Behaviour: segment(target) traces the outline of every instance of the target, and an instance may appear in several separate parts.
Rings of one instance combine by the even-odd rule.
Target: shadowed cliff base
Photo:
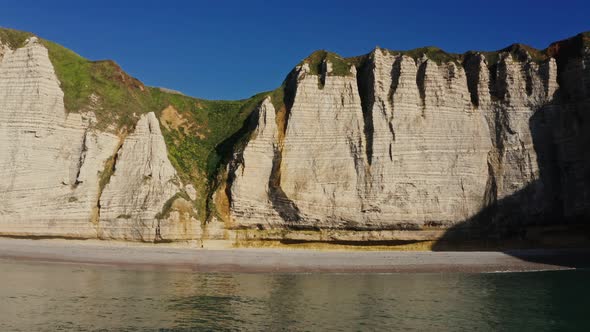
[[[590,165],[587,149],[590,143],[589,116],[587,110],[587,94],[582,96],[583,100],[573,104],[569,94],[558,91],[550,105],[546,105],[535,112],[529,121],[529,128],[532,135],[539,171],[539,177],[520,190],[508,196],[494,200],[477,214],[453,226],[432,246],[432,250],[447,250],[451,246],[455,251],[463,246],[468,251],[471,243],[478,243],[477,249],[499,249],[510,255],[534,262],[549,263],[554,257],[527,255],[510,249],[527,248],[590,248],[590,212],[587,188],[590,180]],[[585,253],[572,253],[571,259],[561,262],[562,266],[575,267],[589,267],[590,257]]]

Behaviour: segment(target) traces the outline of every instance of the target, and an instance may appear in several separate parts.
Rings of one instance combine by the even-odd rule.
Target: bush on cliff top
[[[308,63],[310,70],[310,74],[315,75],[321,75],[324,71],[323,67],[325,62],[330,62],[332,65],[332,71],[327,75],[332,76],[350,76],[351,74],[350,70],[352,63],[346,59],[345,59],[334,53],[323,50],[318,51],[314,52],[299,64]]]

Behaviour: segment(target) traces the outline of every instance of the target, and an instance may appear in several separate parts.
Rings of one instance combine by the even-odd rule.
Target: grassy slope
[[[169,105],[173,106],[183,118],[188,120],[193,126],[166,129],[162,126],[162,131],[169,150],[169,157],[172,163],[179,173],[184,183],[192,183],[198,192],[197,208],[203,220],[211,211],[206,211],[207,201],[215,188],[216,180],[219,176],[225,162],[232,151],[227,148],[221,150],[218,146],[225,146],[224,142],[230,140],[243,126],[245,121],[261,100],[261,96],[257,95],[249,99],[236,101],[218,101],[198,99],[176,94],[167,93],[155,88],[148,88],[156,112],[159,116],[162,110]]]
[[[113,61],[90,61],[59,45],[49,41],[42,40],[47,49],[64,93],[64,103],[67,111],[72,112],[91,110],[96,114],[98,128],[115,132],[132,129],[140,114],[146,112],[154,110],[149,92],[141,82],[129,76]]]

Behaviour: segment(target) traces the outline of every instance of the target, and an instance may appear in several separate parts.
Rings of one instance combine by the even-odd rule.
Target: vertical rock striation
[[[354,66],[349,75],[341,76],[331,75],[330,66],[325,66],[326,72],[322,73],[323,78],[309,73],[309,65],[303,64],[298,70],[296,88],[293,103],[288,113],[288,120],[284,135],[278,184],[281,190],[282,197],[278,197],[280,206],[274,208],[282,211],[284,218],[288,223],[304,227],[332,225],[342,226],[359,221],[363,192],[365,165],[363,125],[363,116],[357,87]],[[318,85],[321,79],[324,86]]]
[[[271,181],[273,169],[277,167],[276,155],[280,153],[279,146],[279,135],[276,122],[275,109],[269,97],[267,97],[256,111],[258,120],[256,128],[238,160],[236,160],[236,168],[233,172],[233,177],[230,188],[230,194],[232,205],[232,219],[237,221],[241,225],[260,225],[266,227],[280,226],[283,221],[273,207],[273,203],[270,199]],[[248,164],[244,163],[247,159]]]
[[[486,155],[490,148],[489,134],[484,120],[471,104],[464,69],[452,62],[439,65],[426,57],[416,61],[404,55],[394,56],[378,49],[372,53],[373,73],[370,77],[374,82],[375,90],[370,92],[376,101],[366,112],[371,112],[374,130],[373,159],[370,169],[371,180],[367,189],[366,204],[371,207],[366,212],[379,228],[397,225],[414,228],[434,224],[449,224],[469,217],[481,209],[484,195],[486,166]]]

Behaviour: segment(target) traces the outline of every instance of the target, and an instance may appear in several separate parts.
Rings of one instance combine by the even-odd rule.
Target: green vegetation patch
[[[446,52],[441,49],[437,47],[431,46],[426,47],[418,48],[406,51],[388,51],[394,55],[405,55],[417,60],[426,55],[429,59],[433,61],[439,65],[445,63],[454,62],[460,65],[462,61],[463,56],[460,54],[450,53]]]
[[[115,164],[117,156],[116,152],[106,161],[103,169],[104,170],[99,173],[100,178],[99,179],[99,193],[102,193],[109,182],[115,170]]]
[[[24,46],[26,39],[34,35],[28,32],[21,31],[5,28],[0,28],[0,41],[4,44],[8,46],[12,49],[15,49]]]
[[[124,128],[129,129],[135,124],[140,114],[151,110],[151,99],[145,86],[138,80],[129,76],[114,61],[91,61],[62,46],[47,40],[39,39],[48,50],[49,56],[64,93],[64,104],[67,112],[93,111],[98,119],[97,127],[104,130],[117,131]],[[15,49],[24,46],[26,39],[34,35],[30,33],[11,29],[0,28],[0,40],[11,48]]]
[[[540,63],[548,59],[546,52],[538,50],[532,47],[526,45],[520,44],[514,44],[502,49],[497,51],[487,52],[478,52],[485,56],[488,65],[492,65],[496,64],[499,60],[500,54],[505,53],[510,53],[514,61],[525,62],[529,60],[529,59],[534,62]]]
[[[167,219],[169,216],[172,209],[173,204],[178,198],[182,198],[188,201],[190,201],[190,199],[186,193],[184,192],[178,192],[166,201],[162,208],[162,210],[156,214],[155,218],[158,219]],[[120,215],[118,218],[121,217]]]
[[[285,97],[285,93],[284,92],[285,88],[283,84],[282,86],[272,91],[269,95],[271,99],[271,103],[272,103],[275,110],[275,112],[280,112],[283,107],[285,107],[285,103],[284,101]]]
[[[131,129],[140,114],[151,110],[151,99],[146,87],[138,80],[129,76],[114,62],[109,60],[103,61],[90,61],[70,50],[55,43],[45,40],[41,41],[47,48],[57,76],[61,83],[61,87],[64,93],[64,102],[66,110],[70,112],[91,111],[95,113],[98,122],[97,127],[104,130],[110,127],[116,130],[124,128]]]
[[[162,120],[162,110],[169,106],[174,107],[178,114],[188,125],[168,128],[161,122],[162,132],[168,148],[169,157],[184,183],[192,183],[198,193],[197,206],[202,221],[208,214],[208,200],[217,185],[219,175],[240,141],[245,141],[245,135],[241,134],[242,129],[252,112],[268,93],[259,94],[245,100],[229,101],[196,99],[182,95],[168,93],[156,88],[148,88],[154,107],[158,109],[157,114]]]
[[[240,129],[246,119],[259,103],[265,95],[257,95],[249,99],[234,101],[207,100],[191,98],[182,95],[165,93],[155,88],[149,88],[153,101],[157,105],[159,110],[157,113],[161,115],[161,111],[168,106],[173,106],[183,118],[193,125],[188,127],[170,128],[162,128],[166,140],[170,149],[169,153],[178,169],[185,175],[198,175],[209,177],[213,177],[223,157],[228,151],[218,151],[217,147],[223,142],[228,139]]]
[[[310,74],[315,75],[321,75],[325,72],[324,67],[326,62],[330,62],[332,65],[332,71],[327,75],[332,76],[350,76],[352,75],[350,71],[352,63],[346,59],[341,57],[334,53],[323,50],[320,50],[313,53],[305,59],[299,64],[308,63],[310,70]]]

